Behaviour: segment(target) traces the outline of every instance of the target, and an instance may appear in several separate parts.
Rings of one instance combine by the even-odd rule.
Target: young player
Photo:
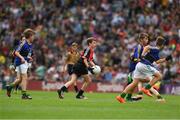
[[[133,54],[132,53],[131,58],[129,66],[129,72],[128,79],[128,83],[127,85],[131,84],[133,80],[132,77],[133,71],[135,70],[136,64],[140,61],[142,52],[144,47],[148,45],[149,39],[149,35],[146,33],[140,33],[138,37],[138,41],[139,43],[135,48]],[[129,93],[126,98],[127,101],[138,100],[142,98],[140,97],[138,97],[133,99],[132,97],[132,93]]]
[[[66,65],[64,65],[64,71],[66,71],[65,67],[66,68],[67,66],[67,71],[70,77],[73,72],[73,67],[76,62],[77,64],[78,59],[79,61],[80,55],[78,51],[78,44],[74,42],[75,43],[72,43],[70,50],[67,55],[66,60]],[[74,89],[76,92],[77,94],[78,90],[77,84],[75,81],[74,84]]]
[[[133,54],[132,54],[130,63],[129,68],[130,74],[129,72],[128,79],[128,85],[133,82],[132,76],[133,72],[135,69],[136,64],[141,60],[141,55],[144,47],[148,45],[149,41],[149,35],[146,33],[141,33],[138,38],[139,44],[134,50]],[[143,92],[141,91],[143,84],[144,83],[140,82],[138,84],[138,91],[139,91],[137,96],[132,97],[132,93],[127,94],[126,101],[131,101],[135,100],[133,101],[141,100],[143,96]],[[152,87],[150,90],[156,97],[157,95],[157,101],[164,101],[164,100],[161,96],[157,90]],[[131,92],[133,92],[132,90]]]
[[[16,69],[15,70],[17,74],[17,77],[15,81],[9,85],[7,87],[7,96],[10,97],[11,97],[11,92],[14,87],[18,84],[21,84],[22,90],[22,99],[32,99],[32,97],[26,93],[27,81],[27,75],[28,65],[29,67],[28,63],[32,62],[32,60],[33,60],[31,56],[32,52],[32,45],[34,38],[35,32],[31,29],[26,29],[23,33],[23,34],[25,38],[25,39],[18,47],[15,51],[15,53],[14,53],[16,57],[15,56],[15,61],[14,59]]]
[[[14,45],[14,49],[11,54],[12,58],[12,63],[9,67],[11,71],[12,74],[15,75],[15,67],[14,63],[15,57],[16,57],[15,52],[18,47],[25,39],[26,38],[22,35],[21,39],[17,41],[15,41]],[[14,93],[17,93],[18,87],[19,89],[19,84],[17,84],[14,88]]]
[[[87,39],[87,43],[88,47],[85,49],[77,63],[75,64],[73,70],[73,74],[71,76],[71,80],[66,83],[65,84],[62,88],[57,91],[58,93],[59,98],[61,99],[65,98],[64,97],[63,93],[67,90],[67,88],[71,85],[76,81],[78,77],[82,76],[84,78],[84,82],[81,88],[77,94],[76,97],[78,99],[85,99],[87,98],[83,95],[84,91],[88,85],[91,81],[91,79],[89,75],[88,76],[88,71],[90,71],[93,75],[93,70],[92,66],[96,66],[95,65],[93,61],[93,58],[94,50],[96,46],[96,39],[93,37]]]
[[[156,47],[149,46],[144,47],[142,54],[142,58],[141,60],[136,66],[133,77],[134,78],[132,83],[127,86],[120,96],[117,96],[116,99],[121,103],[125,103],[125,99],[124,99],[128,93],[129,93],[137,86],[139,82],[146,82],[150,81],[146,87],[144,88],[142,88],[142,92],[149,96],[151,96],[149,90],[157,81],[161,80],[162,76],[160,72],[153,66],[153,62],[156,62],[158,64],[167,61],[171,59],[171,56],[168,56],[165,58],[160,59],[159,56],[160,49],[162,49],[164,45],[165,41],[163,37],[157,37],[156,42]],[[151,81],[150,78],[153,77],[153,78]]]

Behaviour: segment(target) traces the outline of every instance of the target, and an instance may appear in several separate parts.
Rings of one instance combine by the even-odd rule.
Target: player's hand
[[[21,61],[23,63],[25,63],[25,60],[22,56]]]
[[[172,60],[172,56],[170,55],[169,55],[164,59],[167,61]]]
[[[32,57],[28,57],[30,63],[31,61],[32,63],[33,59]]]
[[[93,69],[95,68],[89,67],[88,66],[88,70],[93,74],[94,74]]]

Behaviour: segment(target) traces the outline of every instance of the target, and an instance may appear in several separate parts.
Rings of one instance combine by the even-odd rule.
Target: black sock
[[[80,89],[80,90],[77,95],[78,96],[82,96],[84,92],[84,91]]]
[[[65,87],[64,85],[61,89],[61,91],[65,92],[66,91],[67,91],[66,85]]]
[[[17,91],[19,87],[19,85],[18,83],[15,87],[16,92]]]
[[[77,94],[78,91],[78,88],[76,84],[74,87],[74,88]]]

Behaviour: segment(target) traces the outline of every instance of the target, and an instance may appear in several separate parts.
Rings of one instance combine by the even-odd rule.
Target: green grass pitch
[[[159,103],[155,102],[155,98],[145,97],[142,101],[138,102],[129,103],[123,104],[118,103],[115,99],[115,96],[119,94],[115,93],[90,93],[84,94],[90,99],[84,100],[79,100],[75,99],[75,93],[69,93],[65,94],[65,99],[61,100],[57,99],[57,92],[43,92],[31,91],[29,92],[33,98],[32,100],[21,100],[20,97],[21,97],[20,93],[16,94],[12,94],[12,98],[8,98],[5,94],[5,91],[0,91],[0,119],[57,119],[180,119],[180,96],[166,95],[165,98],[167,100],[166,103]]]

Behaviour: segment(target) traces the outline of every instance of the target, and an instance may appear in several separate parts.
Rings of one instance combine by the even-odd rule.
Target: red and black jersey
[[[88,62],[93,61],[93,57],[94,53],[93,49],[88,47],[89,48],[84,49],[84,51],[82,53],[80,58],[78,62],[80,63],[84,63],[84,59],[87,59]]]

